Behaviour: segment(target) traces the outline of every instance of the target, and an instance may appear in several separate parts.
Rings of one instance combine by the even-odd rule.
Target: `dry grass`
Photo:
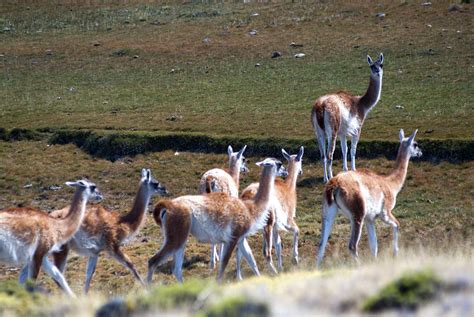
[[[225,166],[226,156],[183,152],[176,156],[173,152],[168,151],[128,158],[114,162],[92,158],[71,145],[61,146],[49,146],[43,142],[0,142],[0,154],[3,164],[1,173],[7,176],[0,181],[0,208],[16,205],[33,205],[45,210],[60,208],[68,203],[72,191],[65,187],[58,191],[47,190],[51,185],[61,185],[67,180],[73,180],[86,176],[94,180],[105,195],[104,206],[122,212],[129,210],[139,178],[140,169],[144,167],[151,168],[154,176],[166,186],[173,196],[196,193],[198,181],[203,172],[212,167]],[[409,168],[408,179],[398,201],[395,214],[401,223],[401,255],[408,249],[422,245],[448,245],[469,242],[472,238],[472,198],[474,186],[472,176],[473,163],[453,164],[443,163],[436,165],[425,162],[413,162]],[[321,165],[304,162],[304,173],[298,183],[298,199],[297,222],[301,229],[299,248],[303,267],[312,267],[320,234],[321,184]],[[92,283],[92,290],[108,296],[129,293],[131,288],[140,289],[129,272],[114,261],[104,256],[99,261],[98,268]],[[159,249],[161,242],[160,230],[149,217],[145,227],[133,242],[125,247],[142,275],[146,272],[148,259]],[[325,267],[336,267],[347,262],[349,255],[347,248],[349,229],[348,221],[341,216],[337,220],[328,246]],[[191,238],[185,254],[189,264],[184,270],[185,280],[192,277],[213,278],[216,273],[208,269],[209,246],[198,243]],[[70,259],[66,276],[73,289],[80,293],[84,282],[86,259],[72,255]],[[381,252],[391,252],[391,229],[378,223],[378,234]],[[393,163],[384,159],[360,160],[359,166],[371,168],[380,172],[388,172]],[[251,237],[251,244],[260,267],[264,274],[268,274],[260,252],[261,241],[259,236]],[[290,259],[291,236],[283,234],[284,252],[284,266],[286,270],[293,270]],[[175,279],[166,268],[155,276],[155,281],[162,283],[174,283]],[[259,171],[251,162],[251,173],[243,176],[243,186],[257,179]],[[18,270],[7,270],[1,270],[0,279],[17,279]],[[47,276],[41,275],[40,282],[53,291],[58,291]],[[370,258],[365,237],[361,241],[362,258]],[[230,281],[235,277],[233,260],[226,275]],[[244,264],[244,276],[252,276],[250,269]],[[336,162],[336,170],[340,170],[340,162]],[[22,188],[27,184],[32,184],[32,188]]]

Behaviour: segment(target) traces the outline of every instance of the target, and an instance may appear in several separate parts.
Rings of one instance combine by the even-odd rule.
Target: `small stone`
[[[294,55],[294,58],[298,59],[301,58],[305,57],[305,54],[303,53],[298,53]]]
[[[275,52],[272,52],[271,58],[277,58],[282,57],[282,53],[278,51],[273,51]]]
[[[68,89],[69,92],[73,92],[72,93],[77,91],[76,87],[72,86]]]
[[[260,63],[256,63],[255,66],[256,67],[260,67],[262,65]]]
[[[432,28],[432,25],[430,24],[425,25],[430,28]]]
[[[255,17],[260,15],[260,14],[256,12],[252,12],[251,15],[251,16]]]
[[[180,154],[177,150],[174,154],[175,156],[179,156]]]
[[[210,43],[210,39],[207,37],[205,37],[202,42],[206,45],[209,45]]]
[[[456,4],[452,4],[448,9],[449,12],[452,12],[461,10],[461,7],[460,6]]]
[[[22,187],[24,188],[31,188],[33,186],[30,182],[30,184],[27,184]]]
[[[101,46],[101,43],[99,42],[94,42],[93,45],[94,46],[96,47]]]
[[[421,3],[421,6],[430,6],[433,4],[430,2],[425,2]]]
[[[134,55],[133,58],[135,59],[139,58],[139,55]]]
[[[375,17],[377,17],[381,18],[386,16],[386,14],[382,12],[375,14]]]
[[[294,42],[291,42],[289,45],[289,47],[298,48],[305,46],[302,44],[298,44]]]
[[[138,19],[140,20],[138,21],[142,22],[146,21],[146,18],[142,17]]]
[[[62,188],[61,186],[53,185],[48,188],[48,189],[53,191],[57,191],[61,189]]]
[[[250,31],[249,34],[249,35],[253,36],[257,35],[257,30],[254,29]]]
[[[404,106],[403,106],[399,104],[394,106],[396,107],[394,108],[399,109],[404,109]]]
[[[45,54],[49,56],[53,55],[53,53],[51,49],[47,49],[45,52]]]

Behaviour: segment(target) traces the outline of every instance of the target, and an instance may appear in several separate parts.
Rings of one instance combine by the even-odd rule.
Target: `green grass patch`
[[[377,312],[392,309],[404,309],[413,310],[425,302],[434,298],[438,293],[442,284],[440,279],[430,270],[422,270],[424,271],[406,273],[396,280],[387,285],[376,294],[366,300],[363,304],[363,310],[369,312]]]
[[[240,316],[251,317],[261,317],[270,316],[270,312],[269,308],[267,304],[262,302],[257,302],[242,296],[234,296],[225,298],[207,308],[204,312],[197,316],[204,317],[236,317]]]
[[[17,315],[23,316],[27,316],[33,314],[35,310],[42,303],[47,299],[42,295],[36,292],[30,292],[26,290],[24,286],[20,285],[17,281],[12,280],[0,281],[0,315],[7,314],[8,312],[13,313]]]
[[[207,280],[199,279],[191,279],[182,284],[177,283],[169,285],[162,285],[154,287],[151,291],[138,296],[126,300],[126,304],[131,311],[146,311],[155,308],[170,309],[178,307],[189,307],[197,300],[199,295],[206,289],[213,286],[213,284]]]

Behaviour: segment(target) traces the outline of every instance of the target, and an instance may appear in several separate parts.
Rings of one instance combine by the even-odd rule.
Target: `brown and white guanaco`
[[[400,129],[400,144],[394,168],[389,175],[380,175],[365,169],[354,171],[341,172],[326,184],[323,199],[322,223],[321,238],[317,259],[317,266],[320,267],[323,258],[326,245],[331,232],[334,220],[339,211],[349,218],[351,223],[351,234],[349,248],[356,261],[358,257],[358,246],[364,221],[367,230],[371,252],[376,258],[378,250],[375,228],[375,220],[379,218],[393,228],[393,251],[396,256],[398,252],[398,232],[400,224],[392,212],[395,206],[397,195],[401,190],[406,178],[409,161],[411,157],[419,157],[423,154],[414,140],[417,130],[407,139],[404,135],[404,131]]]
[[[67,186],[75,187],[72,203],[66,211],[65,217],[61,219],[52,218],[45,212],[31,208],[11,208],[0,211],[0,262],[17,266],[23,266],[19,279],[20,284],[24,284],[27,278],[36,280],[41,266],[60,286],[69,296],[75,296],[60,270],[48,259],[48,255],[60,249],[62,245],[66,244],[79,228],[83,220],[86,208],[86,204],[89,198],[100,199],[101,195],[94,184],[87,180],[81,180],[74,182],[66,182]]]
[[[344,91],[319,97],[312,108],[311,121],[319,146],[323,169],[323,173],[324,183],[333,177],[332,166],[333,156],[335,149],[337,135],[340,138],[343,161],[343,170],[347,172],[347,142],[346,137],[351,137],[351,169],[355,171],[355,160],[357,144],[359,140],[363,124],[368,113],[377,103],[380,99],[382,88],[383,67],[384,57],[382,52],[377,61],[373,62],[370,56],[366,57],[371,70],[369,85],[366,92],[363,96],[356,96]],[[328,143],[326,150],[326,138]]]
[[[274,189],[274,178],[282,163],[274,159],[268,158],[256,164],[263,167],[259,189],[254,198],[250,200],[242,200],[224,193],[212,192],[206,195],[183,196],[170,200],[160,200],[153,211],[154,219],[161,228],[164,238],[164,242],[160,250],[149,261],[148,280],[150,284],[155,269],[171,255],[174,259],[174,267],[173,271],[178,281],[182,282],[182,266],[186,242],[191,233],[200,242],[217,244],[224,243],[217,279],[221,281],[226,267],[233,251],[237,245],[256,275],[260,274],[251,250],[245,238],[249,235],[263,228],[268,218],[268,205]]]

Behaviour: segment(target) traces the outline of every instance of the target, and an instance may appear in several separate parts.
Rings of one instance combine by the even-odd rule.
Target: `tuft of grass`
[[[363,305],[363,310],[369,312],[377,312],[392,309],[404,309],[413,310],[423,303],[435,297],[441,288],[442,284],[440,278],[431,270],[423,270],[416,272],[408,272],[404,274],[398,279],[390,283],[380,290],[380,292],[366,299]]]
[[[213,286],[214,285],[207,280],[199,279],[191,279],[182,284],[177,283],[164,286],[164,285],[157,286],[149,292],[141,294],[137,297],[132,297],[126,300],[126,304],[130,311],[146,311],[155,308],[169,309],[179,307],[190,307],[198,298],[198,297],[204,290]]]
[[[236,296],[223,299],[207,308],[203,313],[197,316],[204,317],[238,317],[236,316],[255,317],[260,316],[262,317],[270,315],[270,311],[267,303],[262,302],[258,302],[241,296]]]
[[[17,281],[13,280],[7,280],[3,281],[0,281],[0,315],[8,312],[26,316],[32,314],[39,304],[45,300],[44,296],[36,292],[29,292],[21,285]]]

